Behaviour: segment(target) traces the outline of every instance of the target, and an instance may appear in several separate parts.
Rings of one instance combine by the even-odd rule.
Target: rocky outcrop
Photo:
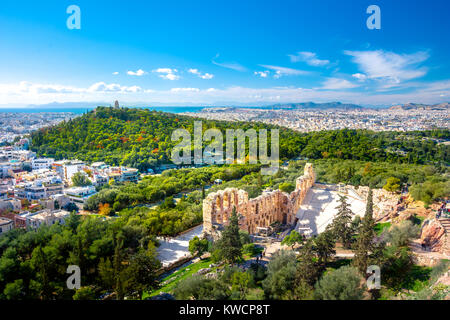
[[[422,245],[426,246],[430,251],[435,252],[443,252],[446,240],[445,228],[443,226],[437,219],[430,219],[425,221],[424,221],[421,232],[420,241]]]
[[[445,241],[442,252],[444,254],[448,257],[450,257],[450,219],[448,218],[444,219],[439,219],[439,221],[445,230]]]
[[[234,207],[235,207],[240,217],[239,222],[240,228],[252,234],[257,233],[258,228],[264,228],[268,227],[275,222],[279,222],[284,224],[295,225],[296,221],[296,213],[303,202],[306,196],[307,191],[314,185],[315,179],[315,173],[311,163],[306,163],[304,170],[304,175],[296,179],[296,189],[289,194],[278,190],[263,193],[261,196],[250,200],[246,191],[234,188],[230,188],[209,194],[203,202],[203,229],[206,234],[213,235],[220,226],[227,224]]]
[[[390,221],[394,217],[395,217],[398,211],[398,207],[400,196],[395,193],[389,192],[383,189],[372,189],[373,194],[374,212],[374,218],[376,222],[383,222]],[[361,197],[365,202],[368,195],[369,187],[365,186],[360,186],[356,189],[354,189]]]

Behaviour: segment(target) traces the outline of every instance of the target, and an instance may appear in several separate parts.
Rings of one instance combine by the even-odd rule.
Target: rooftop
[[[12,220],[7,218],[1,217],[0,218],[0,225],[6,225],[12,222]]]

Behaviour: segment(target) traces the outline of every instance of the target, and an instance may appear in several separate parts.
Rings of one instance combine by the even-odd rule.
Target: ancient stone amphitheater
[[[246,191],[234,188],[230,188],[209,194],[203,202],[203,229],[205,233],[212,234],[219,227],[226,224],[235,206],[240,218],[239,222],[240,228],[252,234],[256,234],[259,228],[264,228],[269,227],[272,223],[277,222],[290,225],[295,225],[297,221],[296,214],[303,202],[308,191],[315,184],[315,173],[311,163],[306,163],[304,170],[304,174],[300,177],[296,179],[296,187],[294,191],[289,194],[278,190],[264,193],[258,197],[250,200]]]

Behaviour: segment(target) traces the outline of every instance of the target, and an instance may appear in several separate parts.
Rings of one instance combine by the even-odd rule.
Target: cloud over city
[[[311,66],[324,66],[330,63],[330,61],[328,60],[322,60],[318,58],[316,53],[304,51],[302,52],[298,52],[297,54],[289,55],[291,62],[297,62],[301,61],[306,63]]]

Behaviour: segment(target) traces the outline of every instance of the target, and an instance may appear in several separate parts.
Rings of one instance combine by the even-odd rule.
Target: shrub
[[[215,279],[209,279],[202,277],[198,276],[194,276],[181,281],[175,289],[174,292],[176,299],[181,300],[188,300],[192,299],[197,300],[223,300],[228,298],[231,294],[229,287],[219,280]]]
[[[81,287],[81,288],[77,290],[73,296],[73,300],[95,300],[96,296],[94,290],[90,287]]]
[[[356,268],[349,266],[344,266],[336,270],[326,273],[316,284],[315,298],[322,300],[359,300],[363,299],[364,289],[363,284],[363,277],[361,276]]]
[[[243,246],[243,253],[248,255],[251,256],[255,256],[261,252],[261,248],[252,243],[248,243]]]
[[[279,185],[279,189],[284,192],[289,193],[290,193],[295,190],[295,186],[294,184],[289,182],[284,182],[286,183],[282,183]]]
[[[267,268],[267,278],[261,282],[266,295],[268,298],[277,300],[285,298],[293,287],[296,270],[296,256],[291,252],[285,250],[281,250],[275,253]]]
[[[387,236],[387,241],[393,246],[397,246],[401,247],[403,246],[407,246],[410,240],[416,238],[419,234],[420,228],[418,225],[414,225],[411,221],[407,220],[408,221],[404,221],[399,225],[395,225],[388,231]]]

